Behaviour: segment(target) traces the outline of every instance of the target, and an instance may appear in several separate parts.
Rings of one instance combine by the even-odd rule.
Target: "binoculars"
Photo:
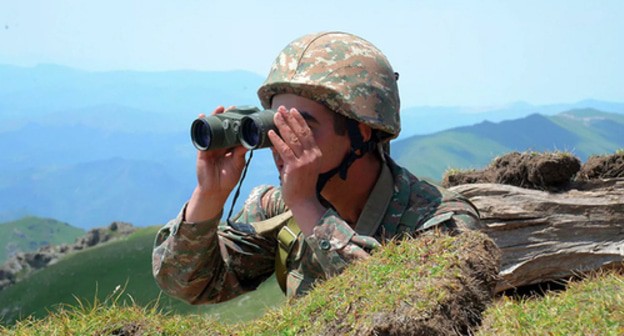
[[[253,106],[245,106],[229,110],[225,113],[199,118],[194,121],[191,126],[191,138],[194,146],[199,150],[205,151],[219,149],[228,148],[242,145],[248,149],[256,149],[268,147],[272,145],[267,135],[269,130],[277,131],[273,118],[275,111],[271,110],[261,110]]]

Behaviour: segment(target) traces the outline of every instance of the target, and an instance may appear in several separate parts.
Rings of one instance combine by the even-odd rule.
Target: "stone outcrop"
[[[575,164],[578,159],[558,153],[512,153],[497,159],[487,168],[482,171],[461,172],[455,176],[446,176],[445,183],[453,185],[460,181],[464,183],[450,188],[470,199],[479,209],[482,220],[487,226],[485,231],[500,248],[502,253],[500,281],[496,287],[497,291],[577,276],[585,272],[610,267],[622,267],[624,263],[624,153],[619,152],[612,155],[596,156],[589,159],[582,167]]]
[[[487,226],[485,233],[492,238],[502,252],[501,267],[501,280],[496,287],[498,291],[554,280],[563,279],[606,267],[621,267],[624,262],[624,178],[578,183],[573,189],[557,193],[533,190],[500,184],[468,184],[451,188],[467,197],[478,207],[482,220]]]
[[[51,245],[45,246],[34,252],[20,252],[13,256],[0,267],[0,291],[24,278],[33,272],[55,263],[66,255],[70,253],[82,250],[122,237],[124,237],[136,230],[131,224],[122,222],[113,222],[108,227],[92,229],[83,236],[76,239],[75,243],[71,244]]]

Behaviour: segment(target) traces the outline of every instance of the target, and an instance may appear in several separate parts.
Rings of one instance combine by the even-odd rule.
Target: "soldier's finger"
[[[291,127],[301,142],[304,148],[310,148],[316,146],[312,132],[310,128],[300,112],[294,108],[289,112],[290,119],[290,123]]]
[[[286,119],[286,114],[289,114],[284,110],[280,110],[275,114],[274,119],[275,124],[279,131],[282,139],[291,149],[295,155],[295,156],[299,157],[303,151],[302,145],[297,135],[293,130],[291,126]]]
[[[297,159],[297,158],[291,148],[277,135],[275,131],[271,130],[268,133],[269,138],[275,150],[284,162],[291,162]]]
[[[224,108],[223,106],[219,106],[215,108],[211,114],[212,115],[216,115],[224,112]]]
[[[300,113],[295,108],[291,108],[288,112],[282,114],[285,120],[290,127],[293,131],[294,134],[298,137],[299,137],[304,134],[304,126],[301,125],[298,119],[302,118]]]

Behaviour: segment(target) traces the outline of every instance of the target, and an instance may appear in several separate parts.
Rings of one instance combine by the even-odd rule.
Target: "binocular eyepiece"
[[[257,108],[252,106],[245,106],[236,108],[220,114],[199,118],[194,121],[191,126],[191,138],[194,145],[198,150],[205,151],[226,148],[242,145],[248,149],[256,149],[270,147],[271,143],[268,137],[268,131],[272,129],[277,132],[273,119],[275,111],[271,110],[265,110],[261,111]]]

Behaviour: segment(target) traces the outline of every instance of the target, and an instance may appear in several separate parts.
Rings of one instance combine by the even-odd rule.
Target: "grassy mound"
[[[480,322],[482,313],[490,303],[498,269],[498,251],[492,242],[482,233],[471,232],[454,237],[434,234],[387,245],[367,260],[352,265],[341,275],[318,285],[310,294],[300,299],[290,301],[279,309],[270,311],[263,317],[253,322],[227,325],[199,316],[162,315],[156,307],[142,308],[135,305],[120,306],[117,299],[69,308],[53,314],[42,320],[29,320],[18,322],[13,328],[0,330],[4,334],[62,334],[69,331],[74,334],[117,335],[171,334],[182,335],[204,334],[227,335],[290,335],[311,334],[315,335],[340,334],[447,334],[452,331],[462,333],[475,328]]]
[[[511,297],[502,297],[491,307],[486,312],[482,326],[477,335],[624,335],[624,273],[614,271],[606,273],[598,273],[589,276],[582,281],[569,283],[566,290],[558,293],[551,292],[543,297],[535,297],[516,300]]]
[[[624,335],[624,296],[624,276],[620,273],[610,272],[590,276],[582,281],[569,284],[567,291],[556,293],[550,292],[541,297],[519,300],[504,296],[499,299],[485,311],[482,325],[476,332],[476,336],[500,335]],[[24,321],[9,329],[0,327],[0,335],[57,335],[78,334],[101,335],[203,335],[209,330],[223,333],[228,332],[219,323],[199,315],[187,316],[162,314],[155,307],[143,308],[136,306],[122,307],[98,303],[94,305],[76,306],[42,320]],[[238,334],[251,334],[239,331]]]

